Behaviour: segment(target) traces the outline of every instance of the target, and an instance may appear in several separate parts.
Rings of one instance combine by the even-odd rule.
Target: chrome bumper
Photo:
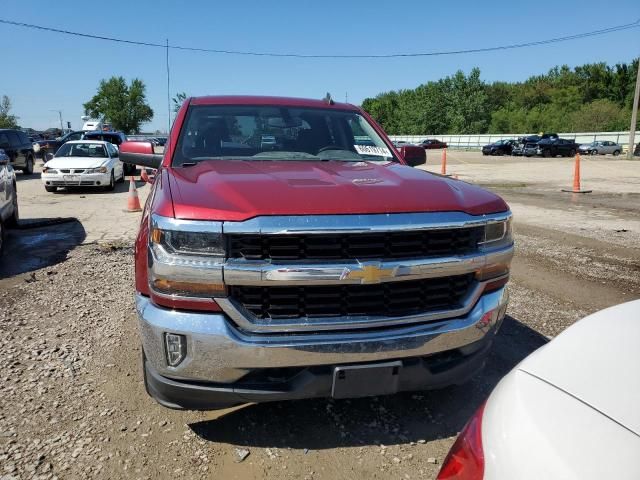
[[[335,365],[424,356],[460,348],[481,340],[498,326],[502,320],[508,299],[507,290],[503,288],[483,295],[465,315],[422,324],[371,330],[298,334],[248,334],[236,329],[225,314],[187,312],[165,309],[152,304],[147,297],[136,295],[136,303],[143,346],[149,363],[160,375],[176,379],[228,383],[236,381],[253,369]],[[166,332],[182,334],[187,337],[187,357],[175,368],[167,365],[163,338]]]

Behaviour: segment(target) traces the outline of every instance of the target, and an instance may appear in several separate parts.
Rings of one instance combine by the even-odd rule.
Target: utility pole
[[[635,90],[634,99],[633,103],[629,136],[629,145],[627,155],[627,159],[633,159],[633,154],[635,137],[635,133],[637,122],[638,104],[640,100],[640,56],[638,62],[638,69]]]
[[[59,119],[60,123],[61,135],[64,131],[62,116],[62,112],[61,110],[57,110],[53,109],[50,111],[57,112],[59,115]]]

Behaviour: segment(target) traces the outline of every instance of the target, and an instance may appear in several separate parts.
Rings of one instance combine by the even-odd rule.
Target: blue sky
[[[289,1],[201,1],[139,0],[99,2],[80,1],[1,0],[0,18],[88,33],[163,43],[167,37],[172,44],[226,49],[328,54],[390,53],[473,48],[539,40],[633,22],[640,17],[640,4],[637,0],[609,1],[606,8],[596,0],[516,2],[505,0],[491,2],[471,1],[373,1],[359,0]],[[640,28],[607,35],[551,45],[507,51],[439,57],[394,59],[306,59],[249,57],[170,51],[171,94],[182,90],[192,95],[217,94],[260,94],[320,98],[329,90],[335,98],[359,104],[363,99],[391,89],[410,88],[478,65],[484,80],[519,81],[559,64],[577,65],[593,62],[627,62],[640,54]],[[9,95],[21,125],[42,128],[59,125],[57,109],[76,128],[81,127],[82,104],[93,96],[100,80],[115,75],[145,80],[148,99],[156,114],[145,130],[166,129],[168,120],[164,49],[126,45],[24,29],[0,24],[1,56],[0,94]]]

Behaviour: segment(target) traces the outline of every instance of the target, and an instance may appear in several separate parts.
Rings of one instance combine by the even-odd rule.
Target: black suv
[[[546,157],[554,157],[559,155],[569,157],[575,156],[575,155],[578,150],[579,145],[572,140],[558,138],[554,139],[549,138],[538,141],[537,145],[537,154]]]
[[[33,174],[35,156],[32,143],[24,132],[14,129],[0,129],[0,149],[4,150],[10,161],[10,164],[16,169],[20,169],[26,174]]]

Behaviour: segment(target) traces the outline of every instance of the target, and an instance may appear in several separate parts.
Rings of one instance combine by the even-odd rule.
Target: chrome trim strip
[[[482,295],[486,284],[506,277],[506,275],[483,282],[478,282],[473,289],[469,291],[462,303],[462,307],[458,309],[433,311],[414,315],[394,317],[378,316],[350,316],[315,318],[302,317],[290,319],[258,319],[236,301],[230,298],[215,298],[216,302],[220,307],[239,328],[246,332],[261,333],[271,333],[276,332],[285,333],[335,330],[350,330],[380,327],[396,327],[400,325],[408,325],[418,323],[423,323],[466,315],[474,306]]]
[[[163,230],[177,230],[193,232],[222,233],[223,223],[218,221],[204,221],[184,220],[161,216],[156,214],[152,214],[151,219],[151,226],[159,228]]]
[[[511,211],[477,216],[459,212],[396,213],[390,214],[364,214],[284,216],[262,216],[239,222],[224,221],[223,232],[227,234],[310,234],[343,233],[369,233],[391,231],[409,231],[460,228],[478,226],[491,222],[505,221],[512,216]]]
[[[224,282],[228,285],[251,286],[268,286],[358,284],[378,283],[449,276],[470,273],[491,265],[510,262],[514,251],[513,244],[503,248],[469,255],[392,261],[369,262],[347,261],[327,263],[274,263],[262,261],[248,261],[241,259],[229,259],[224,266]],[[349,278],[349,274],[362,272],[371,267],[378,270],[380,278],[369,281],[362,275]]]

